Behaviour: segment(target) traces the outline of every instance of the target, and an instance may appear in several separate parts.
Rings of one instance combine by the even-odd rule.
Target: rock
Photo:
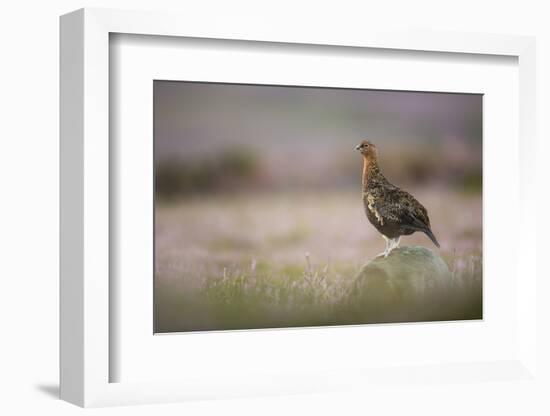
[[[355,279],[349,300],[356,313],[363,317],[368,322],[387,322],[452,319],[451,312],[446,306],[452,297],[453,291],[452,277],[448,267],[443,259],[428,248],[416,246],[394,249],[387,258],[380,256],[370,261],[362,267]]]

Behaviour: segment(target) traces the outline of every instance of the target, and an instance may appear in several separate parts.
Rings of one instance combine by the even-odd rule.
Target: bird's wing
[[[437,247],[441,247],[438,242],[430,227],[430,221],[426,209],[410,194],[396,187],[389,187],[379,191],[378,198],[373,198],[373,209],[376,214],[381,220],[381,224],[392,225],[397,226],[403,230],[420,231],[425,233]]]
[[[430,228],[430,222],[425,208],[410,194],[396,187],[386,189],[375,198],[375,208],[386,223],[395,223],[413,229],[424,230]]]

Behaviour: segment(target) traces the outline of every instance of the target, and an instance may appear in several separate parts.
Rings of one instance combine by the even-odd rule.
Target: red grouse
[[[364,207],[368,220],[382,235],[386,241],[386,249],[381,255],[387,257],[392,250],[398,246],[402,235],[409,235],[417,231],[425,233],[438,248],[440,246],[430,227],[430,222],[426,208],[417,201],[412,195],[390,183],[382,174],[378,165],[378,150],[371,142],[364,140],[355,148],[363,155],[362,195]]]

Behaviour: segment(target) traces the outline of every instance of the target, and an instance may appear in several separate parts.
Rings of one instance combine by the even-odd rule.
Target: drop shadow
[[[37,390],[50,397],[55,399],[59,399],[59,385],[57,384],[40,384],[35,386],[36,390]]]

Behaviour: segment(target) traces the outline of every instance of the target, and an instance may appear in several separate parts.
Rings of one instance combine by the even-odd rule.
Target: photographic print
[[[482,319],[482,95],[477,94],[214,83],[159,80],[154,81],[154,288],[154,329],[156,333]]]

